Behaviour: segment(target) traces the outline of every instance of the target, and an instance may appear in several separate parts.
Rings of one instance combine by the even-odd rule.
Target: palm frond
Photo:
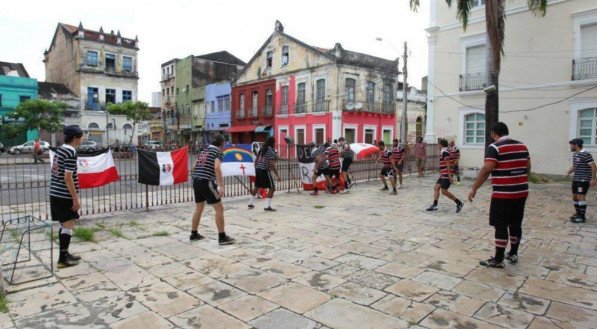
[[[412,11],[417,12],[420,5],[420,0],[409,0],[410,7]]]
[[[493,66],[499,73],[501,60],[501,55],[504,54],[503,48],[504,42],[505,20],[505,0],[490,0],[485,3],[486,27],[491,49],[493,64]]]
[[[467,27],[470,14],[471,6],[471,1],[469,0],[457,0],[456,7],[457,5],[457,18],[462,22],[463,26],[463,30],[467,31],[466,30]],[[446,0],[446,2],[450,8],[452,4],[452,0]]]
[[[530,10],[535,16],[539,16],[543,17],[546,13],[547,3],[548,0],[527,0],[528,6]]]

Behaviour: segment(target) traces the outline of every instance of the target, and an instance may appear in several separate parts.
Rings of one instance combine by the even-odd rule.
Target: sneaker
[[[457,186],[461,186],[461,182],[457,181],[456,184]]]
[[[78,261],[72,260],[68,258],[64,259],[57,262],[57,267],[58,269],[70,267],[78,265],[79,263]]]
[[[388,194],[392,195],[397,195],[397,191],[393,191]]]
[[[397,188],[399,189],[403,189],[403,186],[401,185]]]
[[[266,211],[272,211],[272,212],[277,210],[275,208],[274,210],[271,206],[263,209]]]
[[[390,189],[386,186],[384,187],[381,189],[380,190],[382,191],[386,191]]]
[[[69,252],[66,253],[66,258],[71,260],[74,261],[80,261],[81,259],[81,257],[77,255],[73,254],[72,254]]]
[[[435,205],[431,205],[430,207],[425,210],[428,211],[434,211],[438,210],[438,207]]]
[[[235,239],[230,237],[226,235],[226,236],[223,237],[225,238],[219,239],[219,245],[228,245],[233,244],[235,243]]]
[[[255,208],[254,207],[254,205],[252,204],[248,204],[248,208],[251,209]]]
[[[329,192],[332,194],[336,194],[339,192],[335,189],[334,189]]]
[[[341,189],[340,194],[344,194],[348,192],[348,190],[346,189],[343,190],[342,191]]]
[[[503,262],[497,262],[494,257],[492,257],[489,259],[484,261],[480,261],[479,264],[483,266],[503,269],[505,266]]]
[[[463,202],[459,202],[461,203],[458,203],[456,209],[456,213],[459,213],[463,207],[464,203]]]
[[[576,213],[569,217],[570,220],[573,220],[577,218],[578,217],[580,216]]]
[[[586,218],[583,216],[576,216],[578,217],[574,217],[576,218],[569,220],[573,223],[582,223],[586,222]]]
[[[312,191],[314,192],[310,193],[310,195],[317,196],[319,195],[318,191]]]
[[[205,238],[203,235],[199,234],[191,234],[190,237],[190,241],[196,241],[201,240]]]
[[[507,259],[508,260],[510,264],[516,264],[518,261],[518,255],[512,255],[509,253],[507,253],[505,259]]]

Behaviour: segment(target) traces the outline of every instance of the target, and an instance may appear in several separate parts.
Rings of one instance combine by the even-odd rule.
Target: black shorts
[[[394,175],[393,170],[393,168],[389,167],[383,167],[380,173],[381,176],[389,177]]]
[[[526,198],[518,199],[502,199],[492,198],[490,205],[490,213],[489,224],[494,227],[515,226],[521,225],[523,220]]]
[[[341,171],[343,172],[347,172],[349,169],[353,161],[353,158],[344,158],[342,162],[342,166]]]
[[[329,168],[325,168],[323,169],[319,169],[315,172],[315,176],[318,177],[322,175],[327,176],[329,176]]]
[[[340,169],[335,169],[329,168],[328,171],[328,176],[330,177],[334,177],[338,179],[340,176]]]
[[[255,185],[258,188],[263,188],[267,189],[271,188],[275,188],[274,180],[273,179],[271,174],[269,170],[259,169],[255,169],[256,176]]]
[[[397,163],[396,166],[399,172],[402,172],[403,171],[404,163],[405,162],[399,162],[401,163]]]
[[[61,223],[71,220],[80,218],[78,212],[72,210],[71,208],[73,205],[73,200],[71,199],[61,198],[53,196],[50,196],[50,205],[51,215],[52,221],[57,221]]]
[[[457,164],[453,166],[452,171],[455,175],[459,175],[459,164],[458,166]]]
[[[440,177],[437,181],[436,183],[440,185],[442,190],[443,189],[447,190],[450,188],[451,184],[450,179],[448,178],[444,178]]]
[[[572,183],[572,194],[581,195],[586,195],[588,191],[590,186],[590,182],[574,181]]]
[[[222,201],[221,200],[217,189],[217,185],[215,181],[205,180],[199,180],[193,179],[193,186],[195,201],[197,203],[207,202],[207,204],[215,204]]]

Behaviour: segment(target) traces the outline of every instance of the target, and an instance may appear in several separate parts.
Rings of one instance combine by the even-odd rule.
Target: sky
[[[344,49],[360,52],[392,60],[403,55],[403,43],[408,42],[409,53],[408,64],[408,81],[411,86],[420,87],[422,77],[427,74],[427,42],[425,29],[429,22],[429,1],[421,1],[421,8],[415,13],[409,9],[408,0],[301,0],[294,5],[282,0],[219,0],[215,1],[195,0],[142,1],[132,0],[104,0],[100,1],[78,0],[49,1],[45,0],[21,0],[10,3],[10,10],[1,10],[0,15],[0,34],[2,38],[0,61],[23,63],[31,77],[45,82],[45,71],[43,61],[43,51],[49,47],[58,22],[77,26],[82,21],[84,28],[97,31],[102,26],[105,31],[120,31],[124,38],[139,38],[138,66],[139,76],[139,100],[151,102],[151,92],[160,91],[161,64],[171,59],[226,50],[247,63],[273,32],[276,19],[282,23],[286,33],[310,45],[325,48],[333,48],[336,42],[340,42]]]

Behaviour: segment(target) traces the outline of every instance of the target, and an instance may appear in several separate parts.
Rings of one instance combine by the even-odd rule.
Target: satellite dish
[[[349,110],[353,110],[355,108],[355,104],[352,102],[350,102],[346,104],[346,109]]]
[[[355,109],[359,110],[363,108],[363,104],[359,102],[357,102],[354,106]]]

